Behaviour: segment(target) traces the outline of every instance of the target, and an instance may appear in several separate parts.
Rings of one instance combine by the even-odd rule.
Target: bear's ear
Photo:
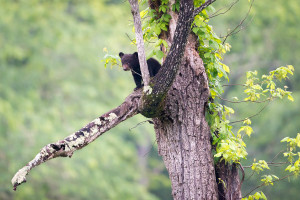
[[[119,56],[121,59],[124,55],[124,53],[122,52],[121,53],[120,51]]]
[[[138,52],[134,52],[136,53],[132,54],[138,58]]]

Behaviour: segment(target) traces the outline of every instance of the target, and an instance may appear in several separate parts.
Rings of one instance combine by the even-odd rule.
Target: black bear
[[[120,52],[119,55],[121,59],[122,65],[124,71],[128,71],[131,70],[136,86],[137,87],[133,90],[136,90],[142,87],[142,79],[139,61],[138,58],[138,53],[136,52],[132,54],[125,54],[122,52]],[[148,69],[149,71],[150,77],[154,77],[158,72],[161,67],[160,63],[156,60],[152,58],[151,58],[147,60]]]

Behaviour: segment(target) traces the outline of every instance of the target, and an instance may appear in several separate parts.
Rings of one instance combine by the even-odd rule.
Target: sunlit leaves
[[[107,66],[108,66],[112,67],[116,65],[121,66],[121,61],[119,56],[113,55],[108,54],[108,50],[105,48],[102,50],[107,54],[105,55],[103,60],[100,61],[105,63],[104,64],[105,68],[107,68]]]
[[[290,172],[296,175],[298,175],[300,171],[300,154],[299,150],[300,146],[300,133],[298,133],[296,137],[297,138],[293,138],[287,137],[281,140],[281,142],[286,142],[287,144],[287,151],[282,154],[286,157],[290,163],[286,169],[285,170]],[[295,160],[296,158],[296,162]]]
[[[231,114],[234,114],[234,110],[231,108],[224,105],[224,111],[225,109],[224,114],[228,116]]]
[[[270,169],[266,161],[264,160],[259,160],[258,162],[254,162],[252,165],[251,169],[257,173],[259,174],[259,173],[265,169]]]
[[[249,126],[241,126],[241,127],[238,131],[237,133],[240,134],[238,133],[243,132],[250,137],[253,131],[253,129]]]
[[[264,175],[262,180],[261,178],[261,180],[264,184],[265,185],[273,185],[274,183],[273,184],[274,181],[279,179],[277,176],[273,175]]]
[[[267,199],[264,193],[262,192],[257,192],[253,195],[249,195],[248,197],[244,198],[241,199],[243,200],[267,200]]]
[[[276,81],[279,80],[279,81],[284,80],[288,78],[288,74],[293,75],[294,68],[290,65],[289,65],[285,67],[280,67],[272,71],[270,71],[268,75],[264,75],[263,74],[261,78],[258,78],[258,74],[257,71],[248,71],[246,74],[247,79],[244,85],[247,88],[243,91],[247,96],[247,97],[243,99],[246,101],[250,101],[254,102],[260,100],[264,95],[265,97],[268,93],[268,96],[266,100],[272,101],[274,98],[278,98],[282,99],[283,97],[287,97],[290,101],[294,101],[290,91],[286,91],[287,87],[284,87],[284,89],[277,87]]]
[[[291,94],[288,94],[288,98],[290,101],[294,101],[294,99]]]
[[[207,24],[208,20],[208,16],[205,10],[195,17],[192,26],[192,31],[198,36],[200,44],[198,50],[199,54],[203,61],[209,81],[211,91],[212,91],[211,95],[213,99],[216,95],[220,95],[223,91],[221,84],[219,82],[224,78],[229,81],[228,74],[230,71],[229,67],[221,62],[223,55],[229,47],[230,45],[227,44],[226,48],[222,45],[222,41],[218,37],[213,31],[212,26]],[[198,6],[202,4],[200,0],[198,3],[194,3]]]
[[[244,120],[243,123],[244,124],[250,125],[251,124],[251,120],[248,118]]]
[[[146,17],[147,13],[148,15],[149,8],[146,9],[141,11],[140,14],[141,19],[142,18]]]
[[[241,138],[234,137],[230,137],[226,140],[223,140],[218,143],[216,150],[217,150],[217,154],[213,155],[216,157],[221,157],[221,159],[223,159],[227,162],[239,162],[241,158],[242,159],[245,159],[247,155],[246,148],[245,150],[246,145],[242,140]]]
[[[225,43],[224,47],[225,49],[225,51],[230,51],[231,47],[232,46],[228,43]]]
[[[177,0],[176,1],[172,6],[172,11],[175,12],[179,12],[180,8],[180,2],[181,1]]]
[[[148,57],[156,56],[158,59],[162,59],[164,56],[164,54],[160,49],[161,46],[164,46],[166,51],[168,51],[169,50],[168,45],[166,41],[162,39],[159,39],[159,35],[164,31],[168,31],[168,27],[171,17],[168,13],[169,6],[168,8],[168,6],[169,0],[162,0],[158,11],[151,9],[147,7],[146,9],[141,11],[140,14],[142,17],[142,23],[143,37],[145,42],[148,43],[155,43],[154,48],[150,53]]]
[[[161,59],[166,55],[163,53],[164,52],[159,49],[161,48],[157,48],[153,49],[150,53],[148,57],[150,58],[151,57],[155,56],[159,59]],[[158,39],[155,44],[155,47],[159,47],[162,46],[167,50],[169,49],[168,45],[166,41],[162,39]]]
[[[230,73],[230,68],[226,65],[222,63],[221,64],[225,72]]]
[[[197,7],[201,6],[205,1],[206,0],[194,0],[194,6]]]

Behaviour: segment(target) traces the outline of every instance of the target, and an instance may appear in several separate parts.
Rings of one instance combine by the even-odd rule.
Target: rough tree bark
[[[189,35],[183,57],[180,63],[179,71],[169,91],[165,100],[164,108],[165,116],[154,119],[159,152],[164,161],[172,183],[172,192],[174,199],[218,199],[218,193],[214,165],[211,152],[212,147],[210,141],[211,136],[209,127],[205,120],[205,105],[208,100],[209,94],[208,82],[203,63],[197,52],[197,38],[188,32],[185,34]],[[169,31],[166,38],[168,44],[176,44],[174,34],[179,26],[184,23],[176,13],[170,12],[172,19],[169,24]]]
[[[209,86],[203,63],[197,52],[197,38],[190,31],[194,16],[216,0],[207,0],[201,7],[194,9],[194,0],[181,0],[180,5],[180,11],[178,15],[170,10],[168,11],[172,18],[169,24],[169,31],[161,35],[171,47],[159,73],[151,80],[149,85],[152,89],[152,93],[142,93],[140,89],[129,95],[123,104],[93,121],[83,128],[63,140],[45,146],[37,156],[17,173],[12,180],[14,188],[26,180],[26,176],[32,168],[52,158],[60,156],[72,156],[74,151],[82,148],[119,123],[136,114],[140,113],[147,117],[153,118],[154,122],[159,152],[163,159],[169,174],[172,184],[172,192],[174,199],[219,199],[234,200],[241,199],[240,182],[236,165],[230,166],[221,162],[215,166],[213,161],[210,130],[205,119],[205,108],[209,95]],[[160,4],[160,0],[149,0],[149,5],[155,10]],[[226,185],[218,181],[219,177]],[[174,0],[169,1],[174,4]]]
[[[237,200],[242,198],[241,189],[241,185],[242,183],[239,178],[238,168],[237,164],[229,165],[227,164],[223,161],[220,162],[215,165],[217,180],[217,182],[219,178],[222,180],[218,185],[219,200]],[[223,184],[225,183],[226,185]]]
[[[209,96],[209,92],[208,83],[203,63],[195,49],[195,38],[191,36],[187,45],[181,67],[178,75],[168,93],[165,103],[165,117],[161,117],[154,120],[159,153],[163,158],[172,183],[172,192],[174,199],[218,199],[217,188],[213,159],[212,160],[210,137],[211,139],[210,130],[205,120],[205,112],[204,108]]]

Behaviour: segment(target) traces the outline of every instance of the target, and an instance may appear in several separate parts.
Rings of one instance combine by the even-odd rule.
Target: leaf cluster
[[[299,175],[300,169],[300,150],[299,152],[300,144],[300,133],[298,133],[296,137],[297,138],[293,138],[287,137],[281,140],[281,142],[286,142],[287,144],[287,151],[282,154],[286,157],[288,157],[287,158],[289,162],[290,163],[285,170],[290,172],[297,176]]]
[[[263,200],[267,200],[267,198],[264,193],[260,191],[261,192],[256,192],[255,194],[251,195],[247,196],[249,197],[243,198],[241,199],[243,200],[257,200],[262,199]]]

